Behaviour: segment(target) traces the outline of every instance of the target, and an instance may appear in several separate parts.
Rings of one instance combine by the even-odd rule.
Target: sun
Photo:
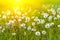
[[[15,0],[16,2],[20,2],[22,0]]]
[[[11,7],[9,8],[18,6],[21,7],[27,7],[25,6],[30,7],[28,6],[32,7],[30,6],[37,7],[42,7],[40,6],[44,4],[40,1],[38,0],[0,0],[0,5],[3,5],[3,7]]]

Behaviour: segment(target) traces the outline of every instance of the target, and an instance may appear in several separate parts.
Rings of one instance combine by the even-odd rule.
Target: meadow
[[[0,3],[0,40],[60,40],[60,8],[59,1],[55,1],[54,3],[56,4],[52,4],[54,0],[50,3],[48,1],[45,3],[48,3],[43,5],[36,7],[38,6],[34,7],[29,6],[25,7],[19,7],[21,6],[17,7],[12,7],[10,4],[9,7],[10,5],[9,9],[7,6],[1,6],[4,5]]]

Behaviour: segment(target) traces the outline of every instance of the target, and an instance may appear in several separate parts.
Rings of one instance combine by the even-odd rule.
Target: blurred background
[[[21,6],[19,7],[23,6],[21,7],[25,6],[29,6],[40,7],[41,5],[48,4],[56,4],[54,5],[58,4],[59,5],[60,4],[60,0],[0,0],[0,9],[2,7],[6,7],[4,8],[9,7],[10,7],[10,8],[14,6]]]

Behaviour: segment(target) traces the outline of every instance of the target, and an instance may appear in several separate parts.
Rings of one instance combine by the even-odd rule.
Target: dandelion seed
[[[54,22],[50,23],[50,26],[53,26],[54,24]]]
[[[52,14],[55,15],[56,15],[56,13],[53,9],[52,11]]]
[[[46,32],[45,30],[41,32],[43,33],[41,34],[44,34],[45,36]]]
[[[57,15],[57,18],[60,18],[60,15]]]
[[[29,22],[30,20],[30,18],[28,17],[26,17],[26,21],[24,22]]]
[[[54,20],[57,20],[57,17],[54,17]]]
[[[9,26],[10,24],[11,23],[6,23],[6,26]]]
[[[5,30],[5,28],[3,28],[2,31],[3,33]]]
[[[48,19],[49,21],[52,20],[53,16],[49,16]]]
[[[35,26],[35,22],[32,22],[32,26]]]
[[[39,31],[35,32],[36,37],[37,36],[40,36],[41,35]]]
[[[57,12],[59,12],[60,10],[60,6],[58,9],[57,7]]]
[[[31,30],[31,26],[28,26],[27,30]]]
[[[9,23],[12,24],[15,22],[13,20],[9,20]]]
[[[3,33],[4,31],[5,30],[0,31]]]
[[[5,28],[1,29],[4,30],[5,30]]]
[[[35,22],[39,21],[38,17],[35,17],[34,20]]]
[[[51,8],[51,10],[49,11],[51,11],[53,15],[57,15],[56,14],[55,10]]]
[[[23,23],[19,25],[22,27],[26,27],[24,26],[27,24]]]
[[[38,20],[37,24],[44,24],[45,22],[45,20],[41,19],[39,20]]]
[[[45,26],[45,28],[50,28],[50,24],[48,22]]]
[[[58,14],[60,15],[60,11]]]
[[[41,19],[40,18],[40,22],[39,20],[40,24],[44,24],[45,22],[45,20]]]
[[[46,18],[50,15],[48,13],[44,13],[42,14],[44,18]]]
[[[6,23],[5,26],[6,24],[6,28],[10,28],[9,25],[10,27],[10,23]]]

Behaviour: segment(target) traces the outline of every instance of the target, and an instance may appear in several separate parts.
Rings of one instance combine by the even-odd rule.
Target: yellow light
[[[16,2],[20,2],[22,0],[15,0]]]
[[[18,6],[23,7],[26,6],[24,7],[28,6],[39,7],[43,4],[41,1],[37,0],[0,0],[0,5],[2,5],[7,7],[10,6],[8,7],[13,7]]]
[[[26,15],[28,14],[25,9],[28,9],[29,8],[32,7],[32,8],[35,8],[35,7],[38,8],[39,7],[39,8],[43,6],[41,6],[42,5],[42,2],[40,2],[36,0],[3,0],[4,1],[0,0],[0,5],[3,5],[4,8],[8,9],[8,10],[10,9],[13,10],[14,13],[14,15],[20,15],[24,13]],[[10,11],[8,11],[7,15],[9,15],[13,13],[10,13]],[[31,12],[31,10],[29,9],[28,12]],[[13,10],[14,7],[15,9]],[[15,7],[17,7],[16,9]],[[23,8],[25,8],[24,10]],[[23,11],[23,13],[21,13]]]

